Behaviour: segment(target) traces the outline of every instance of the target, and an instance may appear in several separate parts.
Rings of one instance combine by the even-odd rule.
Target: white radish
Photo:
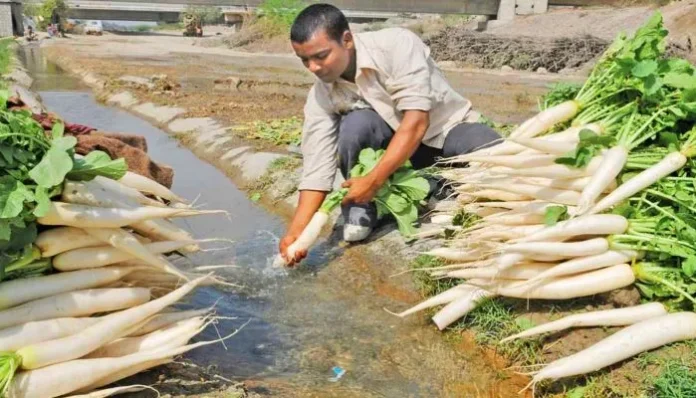
[[[447,304],[473,291],[473,287],[466,285],[458,285],[427,299],[416,305],[400,313],[395,313],[388,311],[389,313],[402,318],[426,309],[440,305]]]
[[[89,268],[95,268],[127,261],[135,259],[135,257],[128,253],[120,249],[109,246],[102,246],[98,247],[93,247],[76,249],[59,254],[53,260],[53,267],[61,271],[68,271]],[[146,244],[144,246],[150,253],[157,254],[169,253],[191,244],[191,241],[165,241]],[[170,269],[174,265],[169,265]],[[181,272],[177,271],[177,274]]]
[[[554,141],[547,138],[517,138],[512,141],[531,149],[537,150],[541,152],[556,155],[562,155],[575,149],[577,145],[577,141]]]
[[[139,191],[151,194],[172,202],[186,203],[186,200],[178,196],[164,186],[148,178],[129,171],[118,181],[125,186],[133,188]]]
[[[547,187],[540,187],[535,185],[518,183],[514,184],[506,184],[484,184],[480,187],[490,189],[495,189],[517,194],[524,195],[539,200],[565,205],[575,206],[578,202],[581,195],[577,191],[569,190],[564,190]]]
[[[505,247],[505,253],[519,253],[527,255],[546,255],[564,257],[583,257],[596,255],[606,253],[609,249],[609,243],[607,239],[603,238],[594,238],[589,240],[566,243],[564,242],[526,242],[513,244]]]
[[[621,185],[612,192],[597,203],[588,213],[593,214],[600,213],[622,202],[637,193],[676,171],[681,169],[686,163],[687,159],[684,155],[678,152],[669,153],[663,160],[635,176]]]
[[[533,278],[550,269],[554,265],[546,263],[525,263],[501,271],[493,267],[481,268],[476,268],[462,269],[448,272],[446,276],[450,278],[470,279],[474,278],[481,279],[487,279],[485,278],[496,279],[527,280]]]
[[[107,189],[93,180],[84,182],[70,181],[66,181],[61,195],[61,201],[68,203],[85,205],[109,208],[113,207],[122,208],[135,208],[143,205],[159,207],[168,207],[164,204],[141,195],[142,198],[125,197],[121,194]]]
[[[580,215],[585,213],[593,206],[599,197],[612,182],[614,182],[626,163],[628,156],[628,149],[620,145],[610,149],[604,153],[602,162],[600,166],[601,171],[592,176],[592,178],[583,191],[578,204],[577,213]]]
[[[448,326],[472,311],[479,303],[487,298],[494,296],[491,292],[478,288],[471,291],[448,304],[435,314],[432,318],[439,330],[443,330]]]
[[[135,268],[115,267],[105,269],[86,270],[61,273],[25,279],[18,279],[4,282],[0,284],[0,310],[10,308],[33,300],[68,292],[103,286],[121,279]]]
[[[172,292],[160,298],[106,317],[100,322],[77,334],[24,347],[15,353],[22,358],[22,369],[34,369],[82,357],[118,337],[126,330],[135,326],[168,306],[173,304],[194,290],[207,276],[189,282]]]
[[[123,357],[108,358],[83,359],[64,362],[25,372],[18,373],[13,380],[8,393],[8,398],[54,398],[83,388],[94,384],[114,374],[139,365],[146,362],[153,362],[177,356],[193,349],[219,342],[215,340],[192,344],[172,349],[166,349],[134,354]]]
[[[91,317],[85,317],[83,318],[59,318],[29,322],[0,330],[0,351],[14,351],[24,346],[44,341],[55,339],[76,333],[98,322],[101,318]]]
[[[163,219],[153,219],[131,224],[128,226],[141,235],[146,236],[155,241],[177,241],[194,240],[193,236],[187,231],[179,227],[170,221]],[[183,251],[189,253],[200,251],[198,244],[192,244],[180,249]]]
[[[621,264],[573,276],[548,280],[543,282],[531,290],[526,288],[518,283],[502,283],[490,290],[500,296],[527,299],[562,300],[589,296],[610,291],[631,285],[635,282],[635,276],[630,266],[626,264]]]
[[[575,258],[559,264],[540,274],[525,283],[532,284],[542,280],[552,278],[581,273],[624,263],[629,263],[638,256],[638,253],[629,250],[623,251],[618,251],[610,250],[604,253],[581,258]]]
[[[475,261],[480,259],[484,255],[481,251],[476,249],[472,250],[464,251],[446,247],[441,248],[435,248],[421,254],[437,257],[445,260],[462,262],[467,261]]]
[[[581,327],[612,326],[622,326],[635,324],[644,320],[665,315],[668,313],[665,307],[660,303],[648,303],[641,305],[623,308],[598,311],[574,314],[531,328],[501,340],[500,343],[504,343],[513,340],[551,332],[556,332],[572,328]]]
[[[166,260],[157,254],[152,252],[142,244],[138,240],[134,235],[127,231],[120,228],[86,228],[85,231],[90,235],[101,240],[105,243],[109,244],[113,247],[131,255],[133,257],[143,261],[164,271],[178,276],[185,280],[189,279]]]
[[[92,358],[119,357],[141,352],[156,350],[168,347],[176,347],[185,345],[192,338],[199,333],[206,323],[205,319],[201,317],[197,317],[182,321],[160,330],[155,331],[143,336],[121,338],[108,343],[82,358]]]
[[[439,214],[437,215],[433,215],[430,220],[432,224],[441,225],[451,225],[454,219],[454,215],[444,214]]]
[[[526,183],[531,185],[535,185],[552,188],[582,192],[589,182],[591,178],[590,176],[573,179],[556,179],[536,178],[532,177],[530,178],[520,179],[520,182]],[[611,192],[618,186],[615,180],[605,189],[605,192]]]
[[[95,238],[86,233],[83,229],[72,227],[58,227],[45,230],[39,233],[34,243],[39,249],[43,258],[52,257],[63,252],[78,248],[99,246],[103,244],[101,240]]]
[[[72,226],[84,228],[117,228],[150,219],[201,215],[225,213],[224,211],[206,210],[179,209],[144,206],[136,209],[106,208],[57,202],[52,202],[47,214],[37,219],[38,223],[44,225],[55,225]]]
[[[476,156],[468,157],[468,161],[491,165],[510,167],[522,167],[520,168],[545,166],[555,164],[555,160],[558,156],[545,154],[531,155],[520,154],[518,155],[488,156]]]
[[[0,312],[0,329],[30,322],[62,317],[75,317],[86,316],[98,313],[120,310],[147,302],[150,298],[150,290],[146,288],[115,288],[111,289],[92,289],[70,292],[35,300]]]
[[[321,233],[322,230],[329,219],[329,214],[320,210],[315,213],[309,223],[304,229],[298,238],[287,248],[287,257],[290,262],[294,262],[296,258],[296,254],[301,251],[309,250],[316,241]],[[289,264],[279,253],[274,262],[274,266],[278,267]]]
[[[539,167],[525,168],[515,168],[495,167],[488,170],[492,174],[496,174],[536,177],[555,179],[571,179],[592,176],[597,172],[602,161],[602,156],[595,156],[585,168],[579,169],[560,164]]]
[[[538,232],[524,238],[518,239],[517,242],[534,242],[554,240],[562,240],[584,235],[605,235],[622,234],[628,229],[628,221],[623,216],[610,214],[600,214],[598,215],[588,215],[560,222],[553,226],[548,227]]]
[[[696,338],[696,314],[692,312],[680,312],[647,319],[627,327],[615,333],[584,350],[572,355],[555,361],[549,364],[535,374],[532,381],[533,385],[548,378],[553,380],[593,372],[614,364],[643,352],[676,342]]]
[[[156,390],[151,387],[143,385],[131,385],[129,386],[122,386],[114,387],[96,391],[93,391],[89,393],[76,395],[71,395],[65,398],[103,398],[121,394],[132,393],[142,391],[148,389],[154,390],[156,393]]]
[[[580,106],[578,102],[570,100],[547,109],[539,113],[529,120],[529,122],[523,124],[510,134],[510,138],[533,138],[549,130],[555,125],[572,119],[580,110]]]
[[[207,308],[209,309],[194,310],[170,312],[157,314],[150,318],[143,325],[127,334],[126,337],[135,337],[144,335],[166,327],[181,321],[208,314],[213,309]]]
[[[162,207],[166,205],[156,200],[149,198],[136,189],[127,186],[115,180],[99,176],[98,176],[86,185],[95,185],[112,193],[114,197],[145,205]],[[176,202],[177,205],[184,204],[180,202]]]
[[[497,189],[482,189],[468,194],[474,198],[482,198],[490,200],[511,201],[523,201],[535,199],[528,195],[519,194],[513,193]]]
[[[544,214],[517,213],[511,212],[511,214],[502,214],[486,218],[484,222],[490,225],[519,226],[537,225],[544,222]]]

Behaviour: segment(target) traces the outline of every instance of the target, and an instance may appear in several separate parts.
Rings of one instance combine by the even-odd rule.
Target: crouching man
[[[297,56],[318,79],[309,93],[304,110],[304,121],[302,142],[303,172],[299,186],[300,196],[296,211],[286,234],[280,242],[280,253],[287,259],[287,249],[299,236],[332,188],[337,167],[346,180],[343,186],[349,190],[341,207],[345,219],[344,240],[354,242],[367,238],[377,222],[376,208],[371,201],[381,187],[393,173],[409,159],[416,169],[433,165],[438,157],[449,157],[467,153],[492,143],[501,137],[493,130],[476,122],[480,116],[472,110],[472,104],[450,86],[430,55],[429,48],[411,31],[399,28],[356,34],[351,33],[346,17],[336,7],[326,4],[315,4],[304,9],[295,20],[291,30],[291,44]],[[357,162],[360,151],[365,148],[386,149],[384,156],[367,176],[349,179],[349,172]],[[307,256],[305,252],[296,254],[296,262]]]

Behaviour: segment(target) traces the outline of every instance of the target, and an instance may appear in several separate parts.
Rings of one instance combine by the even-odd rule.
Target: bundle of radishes
[[[62,124],[56,124],[50,136],[26,113],[0,109],[0,269],[0,396],[45,398],[74,394],[104,396],[130,390],[121,388],[92,392],[121,379],[170,361],[175,357],[192,349],[216,341],[188,344],[192,338],[216,320],[211,310],[175,311],[174,306],[199,286],[225,282],[212,275],[189,273],[175,267],[163,254],[196,251],[200,242],[171,222],[169,218],[214,213],[194,209],[165,187],[144,177],[128,172],[123,158],[112,160],[104,152],[94,151],[82,158],[74,154],[75,138],[63,135]]]
[[[457,197],[439,206],[432,218],[453,236],[444,247],[429,252],[453,263],[430,271],[433,277],[455,279],[463,282],[398,315],[405,316],[419,310],[446,304],[432,319],[441,330],[470,312],[482,299],[498,296],[526,299],[561,300],[589,296],[636,284],[647,299],[661,301],[630,308],[576,315],[535,328],[512,338],[517,338],[579,326],[631,326],[570,357],[558,360],[536,372],[532,383],[591,372],[668,343],[696,337],[696,315],[693,311],[696,280],[696,166],[690,159],[696,152],[696,70],[688,61],[664,57],[666,31],[658,13],[629,39],[621,35],[599,60],[585,84],[576,90],[565,87],[546,98],[544,110],[518,127],[510,136],[498,145],[445,161],[450,166],[463,163],[467,166],[442,169],[442,176],[452,182]]]

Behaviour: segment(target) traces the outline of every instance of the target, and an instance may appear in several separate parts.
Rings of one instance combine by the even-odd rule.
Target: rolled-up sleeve
[[[432,72],[428,61],[429,49],[418,36],[406,29],[399,29],[395,35],[395,42],[390,45],[391,76],[386,83],[387,88],[390,93],[398,111],[413,110],[431,111],[434,100],[431,85]]]
[[[337,161],[338,115],[334,114],[328,106],[329,102],[329,96],[324,87],[317,83],[310,91],[304,109],[304,121],[301,146],[303,157],[303,170],[298,190],[312,190],[328,192],[332,190],[337,168]]]

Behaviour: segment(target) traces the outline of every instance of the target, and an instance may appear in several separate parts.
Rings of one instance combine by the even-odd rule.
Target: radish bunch
[[[432,218],[440,228],[420,235],[428,238],[447,232],[446,245],[426,253],[447,260],[449,264],[427,270],[432,277],[462,281],[457,285],[397,315],[405,316],[430,307],[445,305],[431,318],[441,330],[473,310],[481,300],[500,296],[523,299],[562,300],[586,297],[636,284],[646,299],[660,301],[629,308],[575,315],[522,332],[504,341],[576,327],[629,326],[625,329],[573,356],[555,361],[534,374],[533,383],[592,372],[642,352],[673,342],[696,337],[696,303],[692,287],[696,277],[696,166],[691,160],[696,153],[696,69],[688,61],[663,57],[665,32],[659,12],[630,38],[620,36],[598,62],[583,88],[551,94],[542,112],[519,126],[499,145],[443,161],[442,177],[448,180],[456,192],[453,198],[435,208]]]

